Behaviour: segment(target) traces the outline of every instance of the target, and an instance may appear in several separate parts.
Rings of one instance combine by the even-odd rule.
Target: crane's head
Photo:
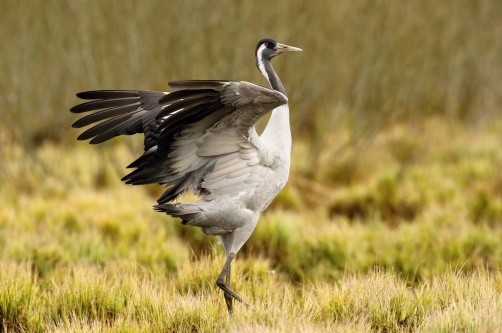
[[[271,39],[263,39],[258,42],[255,52],[256,60],[256,65],[258,69],[267,80],[270,84],[273,89],[280,92],[286,96],[286,91],[281,82],[279,78],[273,69],[271,65],[270,60],[275,57],[282,53],[291,51],[296,52],[302,51],[302,49],[282,44],[275,41]]]
[[[256,58],[262,61],[266,60],[270,61],[274,57],[279,55],[284,52],[298,52],[302,51],[302,49],[290,46],[284,44],[278,43],[274,40],[267,38],[259,41],[256,48],[255,53]]]

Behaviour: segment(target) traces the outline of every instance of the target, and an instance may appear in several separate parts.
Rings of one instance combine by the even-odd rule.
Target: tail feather
[[[181,223],[185,225],[191,220],[194,220],[201,211],[201,209],[197,207],[192,205],[190,206],[177,203],[179,204],[160,204],[153,206],[154,210],[158,212],[163,212],[173,217],[178,217],[182,219]]]

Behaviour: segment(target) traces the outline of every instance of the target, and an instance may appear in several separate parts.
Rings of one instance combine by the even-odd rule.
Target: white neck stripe
[[[269,83],[270,85],[270,80],[268,74],[265,69],[265,66],[262,59],[262,54],[263,50],[267,47],[264,42],[259,48],[257,52],[257,60],[258,68],[260,71],[265,77]]]

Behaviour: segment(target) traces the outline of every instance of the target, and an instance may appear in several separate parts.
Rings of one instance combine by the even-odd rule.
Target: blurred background
[[[292,110],[292,123],[295,139],[312,141],[315,147],[326,144],[326,134],[345,130],[353,141],[396,123],[416,124],[432,116],[439,116],[475,125],[491,123],[499,117],[502,98],[502,6],[496,1],[445,1],[439,4],[431,0],[417,2],[393,1],[320,1],[308,5],[300,1],[274,3],[259,1],[236,4],[192,0],[186,1],[106,2],[74,0],[70,1],[19,1],[3,3],[0,15],[2,31],[1,78],[1,130],[3,142],[19,142],[26,146],[38,146],[46,142],[73,142],[77,133],[68,126],[77,118],[66,111],[77,102],[75,93],[83,90],[116,88],[166,90],[168,81],[179,79],[235,79],[267,84],[254,66],[254,51],[257,40],[266,37],[303,48],[306,52],[274,60],[274,64],[288,91]]]
[[[119,179],[128,172],[124,168],[142,152],[142,138],[119,138],[93,148],[75,138],[83,131],[70,128],[78,117],[67,110],[81,101],[74,96],[79,91],[105,89],[168,90],[168,81],[184,79],[221,79],[244,80],[263,85],[267,83],[255,67],[254,51],[257,41],[266,36],[305,51],[273,59],[273,64],[288,91],[294,142],[291,178],[243,252],[252,255],[262,255],[294,278],[336,275],[345,270],[360,271],[378,263],[417,278],[442,269],[450,262],[464,263],[467,259],[474,266],[498,267],[502,250],[497,244],[498,226],[502,220],[501,134],[502,78],[502,3],[498,1],[398,1],[264,1],[99,1],[83,0],[61,1],[2,1],[0,13],[1,46],[0,61],[0,194],[4,204],[0,218],[6,235],[19,233],[15,240],[3,235],[3,257],[36,260],[42,273],[55,263],[92,257],[94,252],[79,252],[48,241],[58,239],[57,232],[91,232],[97,247],[129,241],[127,228],[135,223],[160,226],[169,236],[188,241],[195,255],[212,245],[194,229],[169,226],[174,222],[149,211],[162,189],[156,186],[132,187],[121,184]],[[23,236],[22,219],[29,223],[55,224],[52,234],[41,244],[42,232]],[[165,256],[142,260],[143,265],[176,267],[176,260],[166,259],[170,252]],[[301,242],[306,247],[302,256],[288,252],[286,245]],[[20,254],[20,239],[37,246]],[[350,245],[350,238],[360,243],[359,250]],[[430,261],[415,260],[418,255],[430,256]],[[112,215],[129,208],[130,214]],[[148,216],[134,215],[135,208]],[[326,264],[312,267],[313,261]],[[267,118],[258,125],[263,129]]]

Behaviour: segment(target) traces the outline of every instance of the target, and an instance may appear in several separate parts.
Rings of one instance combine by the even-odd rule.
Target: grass
[[[84,145],[77,149],[47,143],[37,150],[37,163],[33,163],[20,146],[3,147],[4,169],[10,176],[0,189],[0,318],[5,332],[123,332],[292,331],[394,332],[399,331],[488,332],[501,330],[502,322],[497,315],[502,309],[500,264],[502,260],[500,204],[502,178],[497,174],[501,160],[499,128],[496,123],[480,132],[438,118],[422,124],[429,137],[411,144],[422,158],[403,163],[401,155],[396,156],[396,141],[413,141],[413,134],[401,125],[376,137],[375,141],[360,152],[351,182],[341,184],[326,176],[326,182],[304,179],[302,161],[305,145],[298,142],[294,147],[292,176],[288,185],[262,217],[252,237],[238,255],[233,272],[233,286],[253,305],[250,309],[237,305],[233,321],[229,321],[221,293],[214,283],[224,261],[222,248],[214,238],[203,236],[198,229],[183,226],[169,217],[153,212],[150,207],[159,193],[158,187],[128,187],[118,181],[124,171],[114,165],[127,165],[134,155],[125,139],[100,148]],[[343,168],[347,161],[342,153],[331,169]],[[406,213],[404,207],[413,207],[414,214]]]
[[[271,274],[269,263],[263,260],[238,262],[236,273],[242,279],[235,284],[253,303],[250,309],[240,306],[232,322],[228,319],[220,292],[207,283],[208,272],[217,270],[222,261],[211,256],[187,265],[178,273],[194,279],[189,288],[185,288],[186,282],[175,276],[153,276],[139,265],[69,267],[55,270],[44,279],[39,279],[27,265],[2,262],[2,292],[1,297],[3,324],[7,331],[114,332],[161,332],[219,331],[252,332],[257,330],[268,331],[381,331],[385,332],[404,331],[452,331],[489,332],[498,331],[502,324],[498,315],[502,309],[502,303],[499,293],[501,275],[493,276],[480,271],[467,275],[459,271],[440,274],[418,287],[409,287],[406,282],[390,274],[377,270],[362,275],[356,274],[346,275],[335,284],[319,282],[306,286],[292,285],[276,274]]]

